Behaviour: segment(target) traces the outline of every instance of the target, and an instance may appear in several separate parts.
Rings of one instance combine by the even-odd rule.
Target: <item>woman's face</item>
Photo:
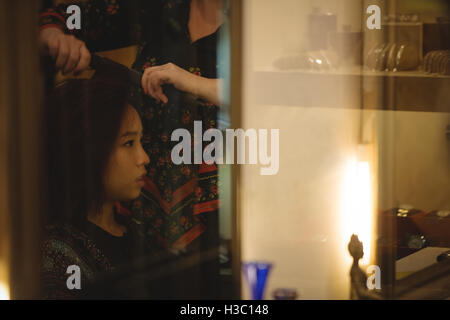
[[[133,107],[128,106],[123,119],[120,130],[111,155],[106,168],[104,180],[105,192],[105,200],[110,201],[128,201],[138,197],[144,184],[143,178],[146,173],[145,165],[149,164],[149,159],[141,144],[142,134],[142,125],[138,114]]]

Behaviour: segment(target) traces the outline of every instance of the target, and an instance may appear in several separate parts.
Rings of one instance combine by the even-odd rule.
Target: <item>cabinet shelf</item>
[[[387,72],[364,70],[360,68],[331,71],[320,71],[296,70],[282,71],[274,69],[258,70],[250,74],[250,85],[256,88],[262,88],[253,99],[255,103],[265,105],[277,105],[307,107],[318,107],[389,110],[403,111],[450,112],[450,76],[431,74],[419,71],[401,72]]]

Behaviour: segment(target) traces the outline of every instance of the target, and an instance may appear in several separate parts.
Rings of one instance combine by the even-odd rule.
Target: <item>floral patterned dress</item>
[[[167,104],[157,103],[151,98],[145,97],[142,109],[142,120],[144,124],[144,146],[150,158],[148,179],[141,198],[133,204],[133,212],[139,211],[141,217],[149,222],[149,234],[157,234],[163,245],[179,249],[185,248],[208,229],[215,229],[218,234],[217,222],[218,198],[218,178],[216,165],[188,164],[174,165],[171,159],[171,151],[178,141],[171,141],[171,133],[175,130],[181,128],[188,130],[192,140],[191,144],[194,148],[194,121],[202,121],[202,131],[216,127],[217,115],[217,107],[205,101],[190,99],[168,85],[165,90],[169,100]],[[151,66],[160,65],[171,62],[197,75],[209,78],[217,78],[216,58],[217,32],[211,35],[191,43],[189,32],[187,26],[189,15],[189,1],[179,2],[169,1],[163,9],[162,17],[163,21],[168,21],[165,32],[155,34],[155,28],[145,26],[143,38],[148,40],[139,44],[138,57],[133,66],[135,70],[142,71]]]

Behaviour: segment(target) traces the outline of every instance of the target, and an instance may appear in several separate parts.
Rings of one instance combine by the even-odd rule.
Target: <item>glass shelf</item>
[[[391,72],[383,71],[373,71],[356,67],[328,71],[306,70],[280,70],[273,68],[261,69],[250,74],[249,84],[257,88],[264,88],[254,97],[255,103],[263,105],[274,105],[308,107],[322,107],[360,109],[362,99],[364,109],[433,112],[450,112],[450,91],[445,88],[450,88],[450,76],[426,73],[422,71]],[[383,95],[378,94],[384,89]]]

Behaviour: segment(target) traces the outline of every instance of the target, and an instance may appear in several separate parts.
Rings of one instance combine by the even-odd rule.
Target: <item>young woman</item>
[[[133,200],[139,196],[149,159],[141,144],[142,126],[139,116],[135,109],[127,103],[128,91],[127,85],[104,79],[73,79],[56,88],[51,96],[46,113],[46,133],[48,184],[47,189],[48,215],[46,219],[46,233],[42,248],[42,274],[44,298],[54,299],[83,297],[86,289],[99,276],[131,261],[137,246],[133,241],[133,224],[115,213],[115,202]]]

